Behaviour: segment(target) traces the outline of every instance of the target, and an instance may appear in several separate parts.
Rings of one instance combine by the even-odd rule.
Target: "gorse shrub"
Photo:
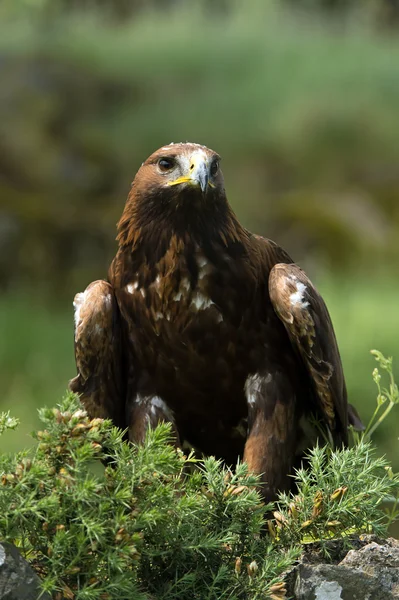
[[[85,600],[158,598],[167,599],[266,598],[275,585],[281,584],[281,574],[298,554],[298,550],[272,546],[268,538],[260,535],[267,507],[260,500],[256,487],[257,481],[241,463],[233,474],[213,458],[206,459],[197,470],[190,472],[194,459],[172,448],[169,425],[163,424],[149,433],[143,446],[132,446],[122,441],[122,432],[107,421],[89,419],[75,396],[69,395],[57,409],[41,409],[40,416],[46,428],[34,434],[39,444],[31,458],[24,453],[1,457],[0,537],[17,544],[43,578],[43,588],[53,594],[55,599],[70,598]]]
[[[397,492],[399,485],[399,479],[391,474],[388,461],[377,456],[370,442],[361,441],[352,448],[333,451],[327,446],[322,448],[316,447],[309,452],[309,463],[306,469],[302,468],[296,471],[295,478],[298,490],[295,495],[281,494],[278,502],[279,510],[274,513],[276,519],[280,540],[284,543],[308,541],[316,541],[322,544],[332,538],[348,539],[351,534],[364,532],[385,535],[387,528],[387,518],[381,508],[381,502]]]
[[[389,414],[393,407],[399,403],[399,392],[393,376],[392,365],[392,358],[386,358],[376,349],[372,353],[389,382],[386,388],[381,386],[382,376],[377,366],[372,373],[378,390],[376,408],[365,430],[361,433],[353,431],[355,441],[354,448],[334,450],[328,445],[321,447],[316,447],[309,451],[307,467],[298,469],[294,476],[297,486],[297,494],[279,494],[278,510],[274,514],[280,541],[288,543],[307,541],[318,541],[326,551],[325,542],[332,538],[342,538],[350,543],[349,536],[353,533],[374,533],[380,535],[386,534],[387,526],[399,516],[398,503],[399,477],[393,473],[389,463],[384,457],[379,457],[370,441],[371,436]],[[391,507],[382,511],[381,505],[385,501]],[[269,524],[269,528],[273,531],[273,524]]]
[[[328,555],[328,539],[340,537],[349,544],[353,535],[362,532],[384,534],[397,513],[398,476],[394,475],[385,459],[377,457],[366,432],[350,449],[334,450],[328,446],[315,448],[308,454],[309,466],[295,472],[296,490],[293,494],[281,494],[276,505],[265,505],[257,491],[258,479],[247,472],[247,465],[239,463],[233,472],[211,457],[201,461],[174,448],[169,425],[163,424],[148,433],[144,445],[134,446],[123,441],[123,433],[106,420],[88,418],[77,397],[69,394],[56,409],[41,409],[40,416],[45,428],[33,434],[38,443],[34,451],[0,456],[0,539],[15,543],[42,578],[43,589],[51,593],[55,600],[151,600],[282,599],[286,597],[284,573],[300,554],[303,542],[317,541]],[[379,387],[379,406],[389,405],[398,390],[391,378],[388,388],[381,388],[380,379],[373,374]],[[8,413],[0,416],[0,433],[18,424]],[[391,377],[391,362],[378,354],[377,359]],[[388,516],[381,507],[383,500],[392,502]]]

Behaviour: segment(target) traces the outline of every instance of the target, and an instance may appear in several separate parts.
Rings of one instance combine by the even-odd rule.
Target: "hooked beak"
[[[187,175],[183,175],[175,180],[168,183],[169,186],[180,185],[178,184],[186,183],[200,188],[203,194],[207,191],[208,183],[211,187],[215,187],[209,180],[210,177],[209,172],[209,163],[203,152],[196,152],[190,157]]]
[[[194,184],[198,183],[203,193],[206,191],[209,180],[209,173],[207,161],[198,162],[197,164],[192,161],[190,166],[191,174],[191,178]]]

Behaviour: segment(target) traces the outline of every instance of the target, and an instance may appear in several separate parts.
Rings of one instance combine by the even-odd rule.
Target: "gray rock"
[[[40,595],[40,579],[14,546],[8,543],[2,542],[0,545],[0,600],[39,600],[51,600],[51,597],[47,594]]]
[[[308,564],[304,562],[300,563],[295,571],[293,587],[293,595],[296,600],[386,600],[399,599],[399,542],[391,538],[383,542],[371,541],[360,549],[352,550],[337,564]]]

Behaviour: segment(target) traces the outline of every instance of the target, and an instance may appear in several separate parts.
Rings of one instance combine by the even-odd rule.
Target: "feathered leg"
[[[262,494],[267,502],[274,500],[278,491],[287,491],[290,487],[289,473],[292,469],[297,441],[298,417],[296,409],[297,401],[286,379],[278,373],[256,374],[248,377],[245,388],[248,405],[248,434],[244,452],[244,460],[248,465],[250,471],[261,475],[262,487]]]
[[[99,280],[90,284],[84,292],[76,295],[74,300],[75,316],[75,357],[78,375],[69,382],[70,389],[81,395],[81,400],[90,416],[110,419],[119,427],[124,428],[124,417],[125,395],[123,387],[122,362],[122,350],[119,311],[112,286],[105,281]]]
[[[129,425],[128,432],[129,440],[136,443],[143,442],[147,431],[149,427],[154,428],[161,422],[167,422],[171,423],[171,430],[176,446],[180,446],[180,440],[177,427],[173,413],[167,405],[159,396],[153,395],[143,395],[137,394],[132,401],[127,403],[127,420]]]

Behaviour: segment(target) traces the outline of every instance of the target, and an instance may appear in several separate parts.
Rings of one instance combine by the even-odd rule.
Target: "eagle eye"
[[[219,169],[219,162],[218,160],[214,160],[211,165],[210,169],[210,173],[212,177],[216,175]]]
[[[163,172],[166,172],[172,170],[176,164],[174,159],[170,158],[162,158],[158,160],[158,165],[159,169]]]

